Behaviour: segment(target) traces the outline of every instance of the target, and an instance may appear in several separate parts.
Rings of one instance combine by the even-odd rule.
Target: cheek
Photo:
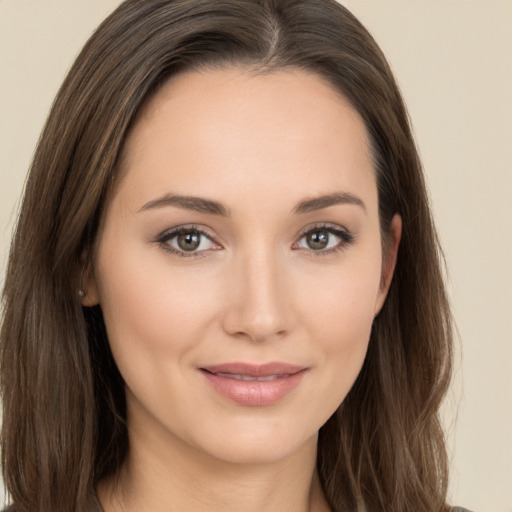
[[[158,249],[142,251],[117,244],[115,253],[111,244],[100,251],[98,259],[98,287],[106,326],[111,347],[116,361],[121,371],[130,366],[148,364],[168,364],[175,361],[195,348],[199,342],[212,314],[211,310],[214,303],[205,285],[212,277],[197,274],[184,267],[180,268],[169,264],[168,255]]]
[[[367,340],[373,322],[376,293],[378,286],[378,278],[374,281],[364,282],[343,282],[338,285],[329,299],[325,298],[324,305],[324,320],[323,324],[330,334],[329,338],[332,342],[331,349],[336,350],[347,344],[349,348],[353,344],[358,345],[363,340]]]
[[[367,339],[375,313],[375,305],[379,291],[381,262],[379,253],[375,251],[361,251],[343,265],[322,271],[315,274],[303,272],[302,285],[300,292],[304,317],[309,319],[311,329],[325,333],[324,341],[330,349],[335,350],[342,347],[341,339],[350,345],[352,341],[357,344],[363,338]],[[304,276],[310,276],[306,282]]]
[[[321,283],[317,280],[316,292],[309,298],[303,296],[303,318],[310,338],[316,347],[318,368],[322,368],[322,386],[330,391],[323,395],[327,401],[326,408],[332,413],[344,399],[355,381],[363,364],[367,349],[374,317],[375,303],[380,281],[380,259],[376,258],[370,260],[365,258],[358,263],[333,272],[330,276],[324,276]]]
[[[319,329],[322,334],[318,341],[322,348],[322,353],[327,366],[339,371],[341,375],[354,379],[362,364],[367,348],[373,320],[373,312],[374,296],[359,288],[345,288],[339,297],[333,297],[331,301],[326,301],[321,318]]]

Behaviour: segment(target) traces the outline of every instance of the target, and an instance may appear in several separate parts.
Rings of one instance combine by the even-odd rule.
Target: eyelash
[[[301,241],[306,236],[310,233],[324,231],[339,238],[340,240],[335,246],[329,249],[317,250],[310,249],[309,252],[312,256],[319,257],[326,256],[341,252],[354,243],[356,237],[350,231],[337,225],[331,224],[321,223],[309,227],[302,231],[298,238],[298,242],[295,242],[294,245]]]
[[[205,237],[213,242],[213,237],[200,227],[195,225],[187,225],[185,226],[181,226],[162,233],[156,240],[162,247],[166,251],[176,256],[186,258],[200,258],[206,256],[207,251],[189,252],[176,250],[168,244],[169,241],[181,234],[188,233],[195,233]]]
[[[308,252],[314,257],[326,256],[340,252],[344,250],[349,246],[353,244],[355,240],[355,236],[347,230],[336,225],[328,224],[320,224],[309,227],[302,231],[294,245],[298,244],[304,237],[313,232],[324,231],[341,239],[335,246],[329,249],[317,250],[310,249]],[[176,256],[186,258],[198,258],[205,257],[208,250],[189,252],[177,250],[171,247],[168,242],[181,234],[188,233],[194,233],[205,237],[215,244],[213,237],[200,227],[195,225],[185,225],[162,233],[156,240],[162,247],[166,251]]]

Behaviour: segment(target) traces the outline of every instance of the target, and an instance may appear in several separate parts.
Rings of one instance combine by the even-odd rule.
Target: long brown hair
[[[428,204],[422,171],[402,98],[385,58],[371,36],[350,12],[333,0],[127,0],[104,21],[84,47],[58,93],[37,148],[30,171],[21,212],[11,250],[3,297],[4,315],[1,332],[1,389],[3,400],[2,456],[5,484],[18,512],[84,511],[98,481],[117,473],[129,449],[126,423],[124,385],[110,351],[100,308],[82,308],[77,292],[87,263],[82,260],[93,248],[125,138],[139,109],[167,78],[181,71],[236,66],[264,72],[291,67],[319,74],[347,98],[363,118],[370,138],[378,189],[381,228],[384,242],[393,216],[397,211],[403,218],[403,231],[396,271],[386,303],[373,325],[367,357],[357,380],[343,403],[319,432],[318,467],[327,498],[334,511],[355,511],[362,502],[369,512],[440,512],[446,509],[447,458],[437,410],[449,384],[451,368],[451,320],[442,278],[440,251]]]

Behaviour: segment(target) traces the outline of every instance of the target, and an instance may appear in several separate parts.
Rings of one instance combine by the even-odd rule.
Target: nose
[[[256,342],[279,339],[287,335],[292,328],[293,322],[292,308],[290,299],[291,291],[288,284],[284,265],[274,256],[266,251],[262,253],[239,258],[231,270],[226,285],[226,291],[229,296],[226,302],[228,304],[223,316],[223,328],[230,335]]]

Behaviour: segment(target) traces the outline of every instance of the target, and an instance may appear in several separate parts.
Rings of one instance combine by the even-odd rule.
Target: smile
[[[245,406],[261,406],[270,405],[282,399],[296,388],[309,368],[283,363],[270,363],[262,365],[255,365],[243,363],[230,363],[228,364],[218,365],[200,368],[207,381],[217,393],[235,403]]]
[[[290,376],[285,374],[271,375],[263,377],[256,377],[248,375],[235,374],[225,373],[214,373],[213,375],[226,378],[238,380],[249,381],[267,381],[274,380],[280,378],[284,378]]]

